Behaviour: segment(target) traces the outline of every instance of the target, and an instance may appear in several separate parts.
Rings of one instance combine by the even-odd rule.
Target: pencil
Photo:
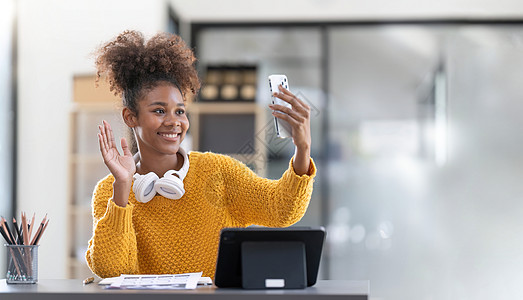
[[[32,234],[33,229],[35,226],[34,227],[35,215],[37,213],[34,213],[30,224],[28,240],[29,238],[29,241]]]
[[[34,245],[37,245],[38,244],[40,239],[43,234],[43,233],[47,227],[47,226],[49,222],[49,220],[47,220],[44,226],[40,232],[40,233],[35,242]]]
[[[16,238],[15,240],[14,236],[11,231],[8,225],[7,220],[5,220],[2,216],[2,220],[4,224],[5,228],[7,231],[8,235],[10,238],[13,244],[16,244]]]
[[[30,243],[31,245],[35,245],[36,240],[38,239],[41,234],[43,228],[46,221],[47,215],[46,213],[46,215],[41,222],[39,227]]]
[[[18,237],[16,244],[20,244],[22,241],[21,233],[19,227],[18,227],[16,219],[13,216],[13,227],[14,227]]]
[[[26,219],[25,213],[22,212],[21,215],[22,219],[22,223],[23,241],[23,245],[28,245],[29,241],[28,232],[27,220]]]
[[[19,227],[20,237],[21,239],[19,244],[22,245],[23,245],[23,230],[22,226],[23,226],[22,222],[18,222],[20,223]]]
[[[0,232],[1,234],[4,238],[8,244],[11,244],[10,239],[7,235],[5,231],[3,226],[3,222],[1,222],[0,227]]]
[[[22,272],[20,270],[19,263],[17,263],[17,260],[15,250],[14,252],[12,248],[8,249],[10,250],[15,267],[18,275],[21,276]]]
[[[11,233],[6,220],[2,216],[0,220],[3,231],[4,229],[5,234],[8,238],[8,243],[13,244],[15,244],[15,241],[13,236]]]

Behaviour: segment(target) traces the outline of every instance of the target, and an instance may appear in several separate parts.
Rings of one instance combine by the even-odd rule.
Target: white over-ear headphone
[[[183,157],[184,161],[182,166],[179,171],[173,170],[168,170],[161,179],[153,172],[143,175],[137,173],[133,176],[134,178],[133,191],[138,201],[145,203],[149,202],[157,193],[169,199],[180,199],[185,192],[183,182],[184,179],[187,174],[189,167],[189,160],[186,151],[180,147],[179,152]]]

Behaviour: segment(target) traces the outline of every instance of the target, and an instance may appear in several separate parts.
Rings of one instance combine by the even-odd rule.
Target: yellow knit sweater
[[[98,183],[94,192],[92,205],[94,231],[86,254],[87,262],[92,271],[100,277],[113,277],[122,274],[171,274],[203,271],[203,276],[214,277],[220,230],[225,227],[246,227],[253,224],[274,227],[284,227],[292,225],[301,219],[306,210],[311,196],[316,169],[312,158],[308,175],[299,176],[294,172],[291,161],[288,168],[279,180],[271,180],[259,177],[242,163],[228,156],[211,153],[191,152],[189,156],[190,168],[184,180],[185,194],[180,200],[171,200],[157,194],[149,203],[139,203],[131,189],[128,205],[123,208],[116,205],[112,200],[114,176],[109,175]]]

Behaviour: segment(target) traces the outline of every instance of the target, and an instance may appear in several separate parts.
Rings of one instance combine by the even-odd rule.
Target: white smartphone
[[[281,85],[286,89],[289,89],[289,84],[286,75],[271,75],[268,77],[269,81],[269,85],[272,98],[272,103],[285,106],[291,108],[290,104],[278,98],[273,96],[273,92],[280,92],[278,86]],[[292,137],[292,129],[289,123],[283,120],[277,119],[279,118],[274,117],[275,125],[277,136],[281,138],[285,138]]]

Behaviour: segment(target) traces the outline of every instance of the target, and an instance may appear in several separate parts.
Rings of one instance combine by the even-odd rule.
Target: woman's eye
[[[176,111],[176,115],[177,114],[181,115],[185,113],[185,110],[181,109],[180,109]]]
[[[163,114],[165,111],[164,109],[155,109],[154,112],[157,113]]]

